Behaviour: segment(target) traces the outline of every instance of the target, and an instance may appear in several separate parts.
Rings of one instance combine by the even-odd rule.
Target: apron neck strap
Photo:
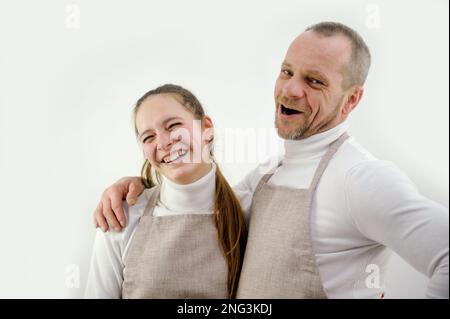
[[[258,184],[254,192],[255,195],[261,189],[263,185],[267,183],[268,181],[279,167],[282,165],[282,162],[280,161],[277,166],[273,168],[267,173],[263,175]]]
[[[320,180],[330,161],[336,152],[349,136],[347,132],[344,132],[340,137],[329,146],[329,148],[325,154],[322,158],[314,175],[313,179],[309,188],[310,193],[313,194],[315,191]]]
[[[322,158],[316,171],[314,175],[313,179],[309,188],[310,193],[314,193],[315,189],[316,189],[321,177],[323,174],[329,162],[333,156],[349,136],[347,132],[344,132],[339,138],[330,145],[328,150]],[[276,167],[262,177],[255,190],[255,194],[264,184],[266,184],[275,172],[282,164],[281,160]]]
[[[156,185],[151,192],[150,197],[148,201],[144,211],[143,216],[151,216],[153,215],[153,211],[157,203],[159,196],[161,187],[159,186],[161,185]]]

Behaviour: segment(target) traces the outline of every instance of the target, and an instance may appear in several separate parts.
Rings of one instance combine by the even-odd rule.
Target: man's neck
[[[307,160],[312,158],[321,157],[326,151],[331,143],[338,139],[348,128],[348,124],[346,122],[342,122],[334,127],[320,133],[318,133],[304,139],[298,140],[285,140],[284,144],[285,148],[285,161],[290,161]]]

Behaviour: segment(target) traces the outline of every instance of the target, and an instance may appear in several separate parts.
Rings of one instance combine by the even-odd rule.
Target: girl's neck
[[[176,183],[163,176],[162,179],[160,201],[160,205],[171,211],[180,212],[209,212],[213,210],[214,204],[216,169],[216,165],[213,163],[205,164],[205,168],[204,173],[193,182],[188,184],[182,184]]]

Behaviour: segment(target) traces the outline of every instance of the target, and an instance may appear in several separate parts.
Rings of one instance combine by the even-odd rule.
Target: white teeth
[[[186,155],[189,152],[186,150],[181,149],[173,153],[166,156],[162,161],[163,162],[167,164],[177,160],[182,157]],[[174,159],[173,156],[174,154],[178,154],[177,155]]]

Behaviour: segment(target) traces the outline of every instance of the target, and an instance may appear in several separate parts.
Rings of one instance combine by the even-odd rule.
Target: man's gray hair
[[[352,54],[344,73],[344,79],[342,85],[343,88],[348,88],[354,85],[363,85],[367,77],[371,61],[371,55],[368,47],[361,36],[354,30],[343,24],[335,22],[321,22],[308,27],[305,31],[312,31],[320,35],[327,37],[338,35],[343,35],[351,42],[352,48]]]

